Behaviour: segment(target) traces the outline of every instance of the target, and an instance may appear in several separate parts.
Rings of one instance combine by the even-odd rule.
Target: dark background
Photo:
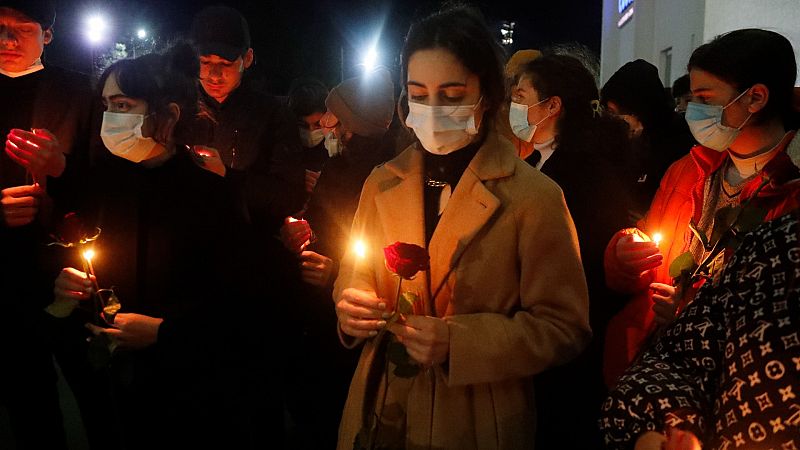
[[[342,67],[346,78],[355,75],[364,50],[376,40],[380,65],[387,66],[398,76],[398,57],[405,34],[412,22],[438,9],[441,1],[407,0],[331,0],[265,1],[109,0],[104,1],[62,0],[57,2],[58,9],[54,42],[46,49],[46,62],[87,73],[91,71],[91,47],[84,35],[86,18],[94,11],[103,12],[110,23],[109,37],[105,43],[95,47],[98,55],[117,42],[130,43],[139,27],[143,27],[161,44],[184,35],[190,27],[192,16],[204,6],[222,3],[238,8],[249,21],[256,58],[255,75],[266,80],[268,88],[276,94],[284,94],[292,79],[301,76],[315,76],[332,87],[340,81]],[[576,42],[585,45],[599,55],[602,0],[529,0],[525,2],[499,0],[473,2],[486,16],[487,22],[499,40],[501,21],[516,21],[513,45],[506,47],[509,55],[515,50],[527,48],[545,48],[551,44]]]

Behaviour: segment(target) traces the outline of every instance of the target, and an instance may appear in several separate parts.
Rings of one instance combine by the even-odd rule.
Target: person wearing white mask
[[[534,151],[524,160],[555,181],[561,188],[576,228],[591,303],[590,324],[594,334],[589,346],[579,358],[536,377],[536,400],[538,409],[549,413],[540,417],[536,448],[568,448],[597,449],[603,446],[596,426],[600,404],[607,394],[602,381],[602,355],[604,331],[608,321],[624,299],[606,288],[603,273],[603,255],[609,236],[621,228],[632,225],[628,218],[629,195],[623,182],[630,148],[624,121],[600,113],[597,88],[592,75],[579,60],[571,56],[546,54],[522,66],[512,91],[508,120],[512,130],[519,139],[533,143]]]
[[[417,140],[397,157],[375,169],[364,184],[349,238],[363,241],[364,254],[351,247],[345,255],[333,290],[341,341],[349,347],[364,346],[352,381],[339,432],[338,449],[352,449],[355,443],[373,442],[388,448],[533,448],[536,414],[532,399],[532,376],[575,357],[589,340],[587,292],[574,228],[558,185],[517,158],[511,144],[494,132],[493,118],[505,99],[501,52],[478,10],[456,6],[431,15],[410,27],[401,56],[404,95],[399,106]],[[393,322],[398,278],[386,268],[383,248],[398,241],[427,248],[431,268],[402,283],[402,290],[419,294],[412,312]],[[390,345],[395,356],[404,350],[409,359],[401,367],[386,353]]]
[[[310,195],[313,191],[322,169],[328,158],[328,153],[324,145],[325,135],[325,130],[319,122],[326,111],[325,100],[328,94],[328,89],[321,81],[311,78],[301,78],[293,81],[288,93],[287,104],[289,110],[296,120],[303,151],[303,165],[305,169],[306,192]]]
[[[710,253],[690,227],[690,223],[711,239],[717,211],[749,201],[765,210],[764,222],[776,217],[797,206],[793,189],[768,184],[755,194],[765,177],[763,170],[771,161],[796,165],[796,155],[791,149],[798,145],[795,135],[798,113],[792,109],[792,95],[797,70],[792,45],[786,38],[775,32],[757,29],[741,29],[721,35],[693,52],[688,65],[693,100],[688,104],[685,117],[698,145],[671,166],[665,175],[647,214],[634,228],[619,231],[609,242],[606,253],[606,281],[612,289],[632,295],[624,309],[611,320],[606,345],[606,382],[611,387],[656,329],[670,323],[678,312],[693,299],[692,291],[677,299],[668,268],[679,255],[690,252],[697,264]],[[713,264],[712,281],[727,262],[726,252]],[[651,241],[655,232],[663,235],[660,244]]]
[[[107,428],[119,427],[121,435],[115,439],[125,448],[172,447],[185,445],[246,448],[255,432],[237,426],[251,421],[245,394],[252,397],[257,387],[241,380],[256,379],[243,355],[253,352],[256,339],[236,323],[238,313],[258,314],[258,307],[247,299],[262,298],[273,284],[255,287],[253,283],[270,275],[259,266],[252,243],[254,234],[234,202],[225,175],[209,168],[209,159],[220,159],[214,151],[194,145],[196,121],[207,120],[201,111],[196,84],[197,58],[189,44],[178,44],[162,55],[154,53],[112,64],[99,79],[105,111],[100,133],[105,148],[99,149],[81,187],[83,205],[79,212],[87,228],[103,230],[92,246],[96,255],[93,260],[97,283],[104,288],[112,287],[122,306],[114,318],[99,318],[86,272],[72,267],[63,268],[55,282],[54,311],[72,307],[96,336],[104,335],[112,344],[107,368],[114,403],[105,405]],[[269,407],[259,395],[259,409]],[[196,434],[197,426],[206,431]]]
[[[362,186],[373,169],[394,156],[394,133],[390,131],[395,109],[395,94],[390,72],[383,67],[348,79],[333,87],[323,101],[327,110],[319,121],[325,131],[326,161],[302,220],[287,219],[282,231],[286,247],[297,256],[303,282],[292,291],[293,298],[290,321],[298,334],[289,353],[288,369],[292,376],[287,385],[287,407],[303,448],[334,448],[349,380],[355,367],[357,353],[340,345],[336,333],[337,318],[330,301],[339,264],[349,245],[349,229],[358,205]],[[325,376],[320,378],[319,367],[326,367]],[[307,408],[311,402],[315,408]]]
[[[45,341],[45,336],[31,332],[52,319],[41,311],[52,299],[51,266],[56,264],[52,252],[43,252],[54,209],[61,209],[75,197],[65,189],[64,180],[77,170],[87,151],[90,133],[91,87],[89,77],[54,66],[47,60],[45,50],[55,37],[56,10],[53,2],[46,0],[0,0],[0,100],[3,106],[0,116],[0,133],[4,141],[4,151],[0,152],[0,249],[0,282],[3,286],[0,319],[0,357],[4,362],[4,369],[0,375],[0,397],[11,423],[10,435],[20,448],[66,448],[53,359],[54,352],[63,368],[73,367],[67,362],[57,339]],[[82,417],[88,426],[93,422],[87,414]],[[79,396],[82,389],[72,384]]]

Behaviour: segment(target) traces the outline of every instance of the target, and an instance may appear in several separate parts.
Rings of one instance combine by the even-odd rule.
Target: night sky
[[[315,76],[331,86],[339,82],[343,49],[345,77],[355,75],[363,50],[377,38],[380,64],[388,67],[398,75],[398,57],[405,33],[412,22],[436,10],[441,2],[417,0],[358,0],[254,1],[122,0],[89,1],[83,0],[60,0],[58,6],[54,42],[47,48],[47,62],[88,73],[90,69],[90,48],[83,34],[85,19],[91,11],[102,11],[113,20],[109,42],[127,42],[138,27],[144,27],[162,42],[179,37],[189,29],[192,15],[206,5],[223,3],[241,10],[249,22],[256,59],[255,74],[267,80],[269,89],[277,94],[285,93],[292,79],[301,76]],[[501,0],[472,2],[482,10],[498,37],[501,21],[515,21],[514,43],[509,52],[525,48],[544,48],[555,43],[576,42],[587,46],[599,54],[601,30],[601,0],[529,0],[525,3]]]

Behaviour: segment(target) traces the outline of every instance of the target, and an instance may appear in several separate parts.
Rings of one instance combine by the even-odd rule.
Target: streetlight
[[[365,72],[368,73],[372,71],[375,67],[378,59],[378,55],[377,51],[374,46],[366,51],[362,59],[362,63],[364,67]]]
[[[105,19],[101,15],[97,14],[87,18],[86,23],[86,37],[92,45],[100,43],[105,37],[105,33],[108,28],[108,25]]]
[[[147,39],[147,31],[143,28],[139,28],[136,32],[136,36],[139,40],[143,41]],[[132,36],[131,39],[131,46],[132,54],[133,58],[136,58],[136,49],[138,45],[138,44]]]
[[[86,18],[85,25],[86,23],[85,35],[90,45],[91,71],[92,76],[94,76],[96,71],[95,62],[95,47],[101,43],[106,37],[106,32],[108,28],[108,24],[105,18],[99,14],[94,14]]]

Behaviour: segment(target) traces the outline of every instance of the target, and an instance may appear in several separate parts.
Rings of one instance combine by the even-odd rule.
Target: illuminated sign
[[[622,27],[633,17],[634,13],[634,8],[630,7],[619,19],[617,24],[618,28]]]
[[[621,14],[629,7],[634,3],[634,0],[618,0],[618,12]]]

